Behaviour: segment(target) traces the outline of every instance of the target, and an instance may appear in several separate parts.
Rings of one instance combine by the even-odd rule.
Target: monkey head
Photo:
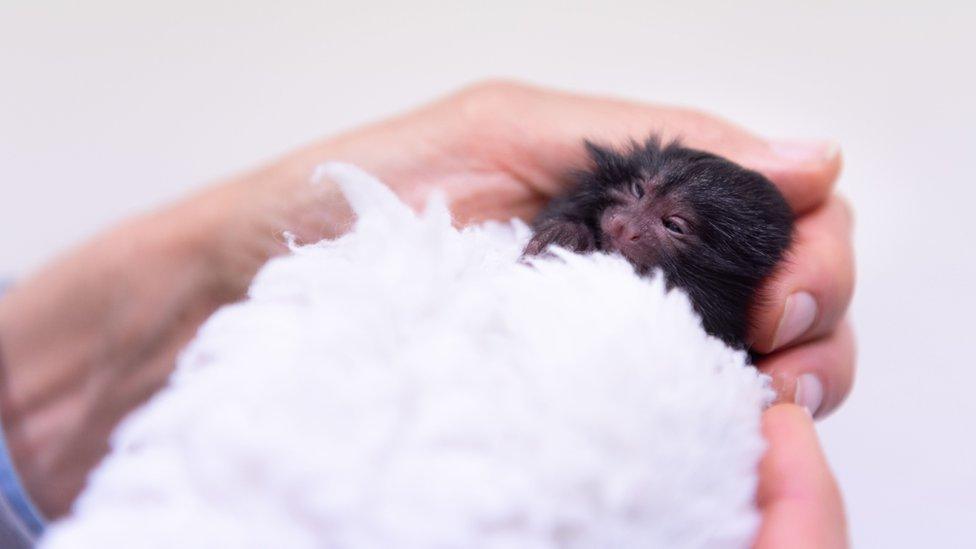
[[[577,175],[577,186],[568,196],[554,201],[536,224],[541,241],[531,242],[526,251],[539,250],[548,242],[574,247],[579,251],[598,250],[623,255],[641,275],[661,271],[669,286],[684,289],[702,318],[705,330],[735,346],[744,347],[750,309],[758,297],[757,290],[782,259],[792,239],[794,215],[778,189],[762,175],[714,154],[683,147],[675,142],[664,146],[654,137],[643,144],[634,144],[623,153],[587,142],[592,168]]]

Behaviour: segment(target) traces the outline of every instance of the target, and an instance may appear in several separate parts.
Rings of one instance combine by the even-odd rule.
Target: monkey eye
[[[644,189],[639,181],[635,180],[635,181],[631,182],[630,191],[633,195],[639,199],[643,197],[644,193]]]
[[[662,219],[664,227],[670,232],[677,235],[684,235],[690,232],[687,222],[679,216],[671,216]]]

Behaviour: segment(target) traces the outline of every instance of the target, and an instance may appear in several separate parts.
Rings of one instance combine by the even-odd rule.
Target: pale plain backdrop
[[[974,326],[976,158],[976,7],[926,2],[914,7],[829,1],[784,6],[784,2],[684,2],[680,6],[651,2],[383,2],[126,1],[48,2],[3,0],[0,17],[0,271],[23,276],[47,258],[109,224],[312,139],[407,108],[484,77],[512,77],[568,89],[694,106],[716,112],[772,137],[832,137],[842,144],[847,164],[838,188],[853,200],[858,216],[859,289],[853,309],[860,345],[860,371],[854,393],[844,408],[820,424],[823,440],[846,495],[853,541],[860,547],[976,547],[976,425]]]

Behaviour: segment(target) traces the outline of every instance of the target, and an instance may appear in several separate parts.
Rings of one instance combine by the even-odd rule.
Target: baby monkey
[[[751,310],[761,283],[771,274],[791,243],[794,217],[782,194],[763,176],[716,155],[684,147],[675,142],[665,145],[653,136],[642,145],[635,143],[623,152],[585,142],[591,162],[591,169],[574,174],[574,187],[564,195],[554,199],[533,223],[534,233],[523,254],[538,255],[552,244],[578,252],[599,251],[623,255],[641,275],[651,275],[656,270],[661,270],[669,287],[678,287],[687,293],[707,332],[736,348],[745,348]]]

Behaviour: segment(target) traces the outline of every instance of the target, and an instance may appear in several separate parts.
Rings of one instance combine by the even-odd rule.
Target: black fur
[[[634,143],[622,153],[587,142],[586,147],[592,163],[591,169],[574,175],[575,187],[566,194],[553,200],[534,223],[535,235],[526,248],[525,255],[536,255],[553,243],[580,252],[609,250],[610,239],[601,226],[601,220],[621,199],[634,182],[645,185],[650,195],[640,204],[648,204],[647,208],[679,208],[693,219],[688,236],[679,239],[655,226],[648,263],[640,257],[629,258],[641,274],[650,274],[654,268],[662,270],[669,286],[683,289],[689,296],[707,332],[738,348],[745,348],[751,308],[757,298],[757,290],[783,257],[792,240],[794,217],[783,196],[764,176],[718,156],[671,143],[664,146],[654,136],[641,145]],[[640,219],[641,228],[663,221]]]

